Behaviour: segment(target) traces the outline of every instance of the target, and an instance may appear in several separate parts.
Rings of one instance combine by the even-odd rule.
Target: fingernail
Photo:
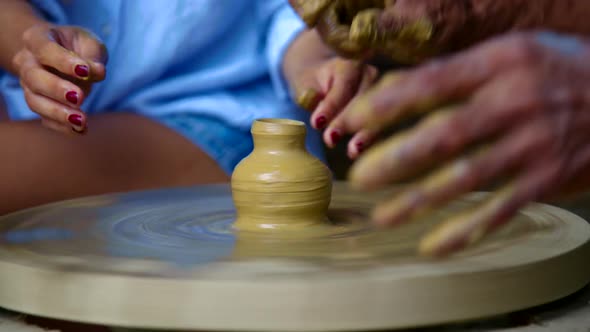
[[[363,142],[357,142],[356,144],[357,152],[360,153],[364,150],[365,146]]]
[[[340,140],[341,138],[341,136],[338,131],[333,131],[330,135],[332,142],[335,146]]]
[[[74,91],[68,91],[65,96],[68,101],[73,104],[77,104],[79,99],[78,98],[78,93]]]
[[[324,129],[327,123],[327,120],[325,116],[319,116],[316,120],[316,128],[319,129]]]
[[[82,127],[82,116],[78,114],[72,114],[68,116],[68,121],[73,125],[78,127]]]
[[[83,78],[87,78],[89,75],[89,70],[88,66],[84,65],[77,65],[75,68],[75,74]]]

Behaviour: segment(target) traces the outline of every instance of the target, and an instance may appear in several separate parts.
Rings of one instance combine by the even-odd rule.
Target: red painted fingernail
[[[321,116],[316,119],[316,128],[319,129],[324,129],[327,123],[327,120],[325,116]]]
[[[74,91],[68,91],[65,96],[68,101],[73,104],[77,104],[78,102],[78,93]]]
[[[68,116],[68,121],[72,124],[76,126],[81,127],[82,125],[82,116],[78,114],[72,114]]]
[[[357,150],[359,153],[363,151],[365,147],[363,142],[357,142],[356,145]]]
[[[330,135],[331,139],[333,144],[337,144],[340,141],[341,137],[340,135],[337,131],[333,131]]]
[[[77,65],[75,68],[75,74],[81,77],[86,78],[89,76],[89,70],[88,66],[84,65]]]

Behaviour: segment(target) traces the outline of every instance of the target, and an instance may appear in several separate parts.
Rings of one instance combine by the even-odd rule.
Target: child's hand
[[[307,68],[296,78],[294,83],[297,102],[300,106],[312,112],[311,123],[314,128],[320,130],[326,128],[330,123],[348,104],[355,97],[368,89],[377,78],[378,72],[375,67],[358,62],[337,57],[332,57]],[[328,147],[334,147],[342,137],[342,131],[333,127],[323,133],[324,141]],[[349,144],[349,156],[354,159],[366,143],[357,139]]]
[[[74,131],[80,133],[86,131],[86,117],[79,107],[90,91],[92,84],[105,79],[106,71],[107,51],[105,47],[97,38],[81,28],[45,25],[38,25],[27,30],[23,35],[23,48],[14,56],[13,63],[20,79],[20,83],[24,91],[26,101],[32,111],[40,115],[43,123],[46,127],[60,131],[70,133]]]

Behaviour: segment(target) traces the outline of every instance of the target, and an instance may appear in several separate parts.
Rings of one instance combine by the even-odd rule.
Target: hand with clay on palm
[[[493,36],[511,31],[538,28],[544,28],[562,32],[590,34],[590,22],[586,19],[590,13],[590,2],[583,0],[564,1],[558,0],[516,0],[508,1],[486,0],[389,0],[373,1],[351,0],[290,0],[291,4],[310,27],[316,27],[326,43],[344,55],[366,59],[376,56],[381,57],[400,63],[414,64],[436,56],[460,50]]]
[[[452,57],[431,62],[415,69],[390,74],[367,93],[353,102],[334,124],[351,133],[365,131],[378,132],[410,116],[420,115],[424,118],[413,128],[391,137],[367,151],[353,166],[350,177],[353,185],[364,190],[376,190],[395,182],[418,178],[389,200],[381,203],[374,210],[374,220],[379,225],[390,226],[409,222],[420,213],[444,204],[466,193],[481,189],[495,181],[507,181],[480,206],[451,218],[423,238],[419,251],[429,255],[445,255],[472,244],[511,220],[517,211],[530,202],[556,198],[590,186],[590,41],[550,33],[509,34]]]
[[[94,36],[81,28],[43,24],[33,26],[23,34],[23,48],[16,53],[13,59],[13,70],[20,79],[20,83],[24,91],[26,102],[32,111],[40,115],[44,126],[65,133],[84,133],[87,127],[86,117],[80,107],[86,97],[90,92],[93,83],[99,82],[105,78],[107,53],[105,46]]]

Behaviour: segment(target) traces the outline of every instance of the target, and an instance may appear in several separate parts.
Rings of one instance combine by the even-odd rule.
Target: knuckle
[[[507,49],[513,61],[517,63],[526,64],[530,64],[536,62],[539,56],[539,51],[537,46],[532,42],[528,39],[523,37],[518,37],[513,40],[513,45]]]
[[[42,63],[46,63],[49,61],[50,55],[54,51],[53,46],[51,43],[46,43],[40,47],[37,56],[38,60]]]
[[[33,102],[32,93],[29,89],[23,89],[23,91],[24,97],[27,102],[29,105],[29,106],[33,107],[33,105],[31,105],[35,102]]]
[[[28,42],[32,39],[32,37],[34,34],[36,29],[34,28],[36,27],[32,27],[27,29],[22,33],[21,38],[23,41]]]
[[[325,111],[321,112],[325,115],[331,116],[339,112],[339,103],[334,99],[336,98],[328,98],[323,101],[323,105],[322,109]]]
[[[12,59],[12,63],[13,67],[17,68],[21,68],[20,67],[22,63],[22,59],[23,55],[21,50],[14,55]]]
[[[546,100],[545,95],[540,87],[539,83],[532,79],[523,79],[520,85],[521,87],[520,97],[516,101],[517,107],[533,111],[537,110],[541,110],[545,108]]]
[[[34,83],[34,79],[35,69],[33,68],[25,68],[27,69],[23,69],[20,74],[21,81],[25,83],[28,86],[30,86],[33,81]]]
[[[55,105],[53,105],[48,108],[46,113],[45,113],[49,118],[57,120],[63,120],[61,119],[62,117],[64,121],[68,120],[65,118],[66,116],[64,112],[63,113],[59,106]],[[61,117],[59,116],[62,115]]]

